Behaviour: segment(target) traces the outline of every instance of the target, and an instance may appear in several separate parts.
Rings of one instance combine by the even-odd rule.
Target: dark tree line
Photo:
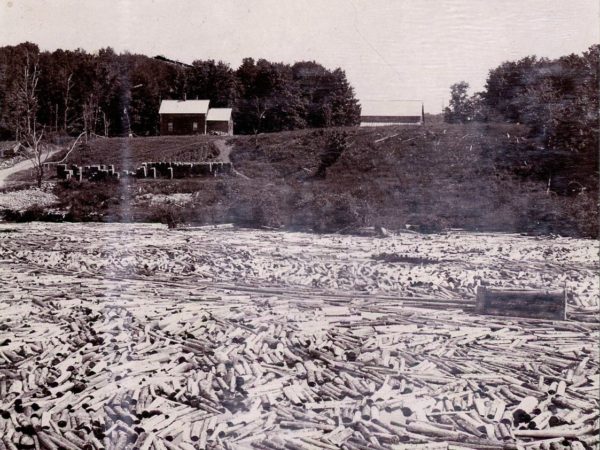
[[[49,133],[77,135],[83,132],[109,136],[124,135],[130,132],[141,136],[158,134],[159,126],[158,110],[162,99],[209,99],[213,107],[233,107],[236,133],[251,133],[287,130],[309,127],[344,126],[358,124],[361,109],[342,69],[329,70],[314,62],[299,62],[292,65],[247,58],[236,71],[224,62],[196,60],[191,65],[174,62],[163,57],[152,57],[126,53],[117,55],[110,47],[91,54],[81,50],[57,50],[53,52],[41,52],[36,44],[24,43],[16,46],[0,47],[0,138],[18,138],[18,125],[23,115],[23,94],[22,90],[24,71],[35,67],[39,75],[35,91],[36,100],[35,121]]]
[[[596,190],[598,183],[598,167],[599,131],[600,45],[594,45],[580,55],[573,54],[555,59],[528,57],[512,62],[506,62],[489,72],[484,91],[471,96],[467,94],[469,85],[464,82],[454,84],[451,88],[451,99],[449,107],[444,111],[446,121],[463,123],[473,121],[500,121],[528,125],[532,137],[548,156],[539,166],[545,171],[551,185],[553,175],[559,174],[569,178],[578,185]]]
[[[527,57],[514,62],[506,62],[489,72],[484,91],[469,97],[467,92],[469,85],[464,81],[451,85],[451,98],[449,107],[444,110],[446,122],[491,121],[502,121],[525,124],[549,148],[561,147],[571,151],[590,151],[590,146],[598,148],[598,117],[599,95],[600,45],[595,45],[581,55],[572,54],[553,60],[545,58]]]
[[[490,72],[483,95],[484,104],[510,122],[527,124],[534,134],[540,137],[545,145],[552,147],[560,147],[572,151],[589,151],[590,144],[598,149],[598,125],[600,46],[595,45],[581,55],[572,54],[555,60],[539,59],[532,57],[522,59],[516,62],[507,62]]]

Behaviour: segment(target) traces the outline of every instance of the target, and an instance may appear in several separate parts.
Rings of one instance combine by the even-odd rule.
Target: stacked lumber
[[[323,449],[392,449],[437,448],[496,449],[595,448],[598,444],[599,328],[593,323],[539,321],[477,316],[459,308],[441,310],[420,308],[391,299],[360,296],[345,298],[306,293],[246,292],[215,287],[200,289],[193,278],[170,279],[125,277],[109,278],[100,272],[74,274],[35,269],[15,258],[0,264],[0,283],[5,290],[0,299],[0,443],[0,448],[79,449]]]

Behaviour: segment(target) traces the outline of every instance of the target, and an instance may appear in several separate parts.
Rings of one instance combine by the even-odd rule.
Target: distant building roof
[[[422,124],[423,104],[421,101],[365,101],[361,103],[361,126],[381,126],[399,124]]]
[[[169,59],[161,55],[156,55],[158,56],[154,56],[154,59],[168,63],[184,67],[189,67],[191,68],[195,66],[189,64],[174,60]]]
[[[207,121],[230,121],[232,113],[232,108],[212,108],[208,110]]]
[[[361,116],[361,125],[365,126],[368,125],[374,126],[379,125],[407,124],[417,124],[421,123],[422,119],[421,115],[416,116]]]
[[[162,100],[159,111],[159,114],[207,114],[209,107],[209,100]]]

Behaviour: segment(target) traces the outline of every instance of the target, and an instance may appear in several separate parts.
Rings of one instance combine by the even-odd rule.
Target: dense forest
[[[561,193],[575,193],[583,190],[598,190],[598,173],[599,131],[600,45],[594,45],[580,55],[573,54],[556,59],[538,58],[533,56],[503,63],[490,71],[483,91],[468,96],[469,85],[464,81],[451,85],[451,98],[449,107],[444,110],[445,121],[453,123],[478,122],[503,122],[524,124],[529,128],[531,143],[528,152],[521,149],[513,154],[507,148],[503,164],[512,166],[513,170],[527,176],[536,175],[547,180],[549,189]]]
[[[223,62],[197,60],[190,64],[182,64],[163,57],[151,57],[129,53],[117,54],[110,47],[93,54],[80,50],[41,51],[36,44],[24,43],[19,45],[0,47],[0,138],[15,138],[24,116],[30,116],[32,111],[38,123],[51,132],[74,135],[85,132],[109,136],[123,135],[130,132],[142,136],[157,134],[159,129],[158,111],[161,99],[209,99],[213,107],[232,107],[234,111],[235,133],[268,132],[313,127],[353,125],[359,122],[360,107],[342,69],[329,70],[315,62],[298,62],[292,65],[248,58],[235,70]]]

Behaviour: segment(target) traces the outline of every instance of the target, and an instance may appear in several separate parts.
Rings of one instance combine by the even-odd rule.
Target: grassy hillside
[[[598,210],[594,188],[571,194],[561,187],[548,192],[544,158],[524,127],[514,125],[486,124],[453,125],[436,123],[418,127],[355,128],[299,131],[228,138],[233,148],[231,156],[237,170],[247,177],[229,176],[208,179],[133,181],[111,184],[59,185],[56,191],[73,219],[132,220],[167,220],[203,223],[233,222],[246,225],[313,229],[317,231],[351,230],[364,226],[381,226],[392,229],[409,228],[428,231],[451,228],[589,236],[597,236]],[[88,153],[73,156],[73,162],[115,164],[121,169],[149,160],[193,159],[201,154],[188,153],[211,147],[211,137],[113,139],[93,141]],[[315,177],[331,136],[336,130],[348,133],[348,148],[326,172],[324,178]],[[559,183],[564,187],[570,183],[567,177]],[[177,197],[171,194],[190,194]]]
[[[305,225],[313,224],[329,229],[342,226],[347,223],[400,228],[409,224],[424,230],[458,227],[471,229],[538,232],[552,232],[594,235],[597,229],[597,206],[594,201],[597,184],[585,193],[569,196],[548,192],[542,157],[530,158],[537,148],[536,143],[527,137],[528,129],[519,126],[470,124],[466,125],[435,124],[422,127],[394,127],[348,130],[351,146],[328,171],[325,180],[311,179],[319,163],[319,155],[326,146],[328,133],[320,131],[283,133],[261,137],[256,148],[252,138],[238,138],[232,159],[240,171],[265,185],[257,200],[266,203],[274,196],[277,203],[288,206],[278,218],[282,222]],[[529,161],[530,173],[522,173],[524,161],[514,157],[519,154]],[[562,193],[569,179],[563,178],[560,187]],[[267,182],[278,185],[278,189],[268,189]]]
[[[119,170],[132,170],[140,166],[143,162],[162,161],[199,161],[209,159],[217,152],[212,143],[215,138],[211,136],[159,136],[161,137],[129,138],[97,138],[84,144],[70,155],[68,162],[79,165],[112,164]],[[56,156],[55,160],[62,158],[65,154]]]

